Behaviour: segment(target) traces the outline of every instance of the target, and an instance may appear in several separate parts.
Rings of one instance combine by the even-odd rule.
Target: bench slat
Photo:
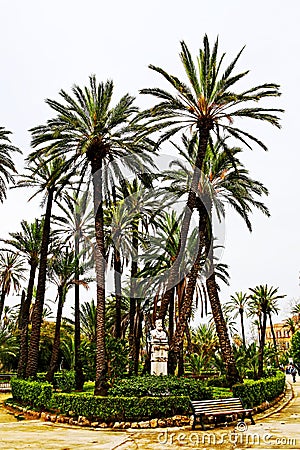
[[[202,418],[205,416],[216,416],[235,414],[243,414],[243,421],[246,414],[248,415],[251,420],[251,424],[255,423],[252,417],[252,413],[253,409],[245,409],[243,406],[240,398],[226,398],[224,399],[208,400],[194,401],[190,401],[193,411],[194,416],[194,420],[193,429],[194,429],[196,421],[197,416],[200,417],[201,424],[203,429],[205,429]]]

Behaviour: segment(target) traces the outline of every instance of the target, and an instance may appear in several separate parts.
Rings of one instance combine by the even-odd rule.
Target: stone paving
[[[0,411],[0,450],[24,449],[28,448],[36,450],[43,449],[47,450],[56,449],[65,450],[78,449],[147,450],[182,449],[197,448],[205,450],[228,450],[251,449],[258,450],[275,449],[293,449],[300,450],[300,380],[298,379],[295,384],[288,380],[288,387],[285,396],[278,405],[255,417],[256,424],[251,426],[250,421],[246,419],[246,426],[236,426],[230,425],[202,431],[198,425],[194,432],[188,427],[139,430],[102,430],[73,427],[36,420],[17,422],[15,418]]]

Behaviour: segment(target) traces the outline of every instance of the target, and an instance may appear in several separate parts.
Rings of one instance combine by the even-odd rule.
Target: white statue
[[[155,328],[150,332],[151,336],[151,375],[167,375],[168,350],[169,349],[167,336],[165,331],[163,330],[162,319],[157,319],[155,323]]]
[[[150,335],[151,333],[151,342],[153,342],[155,340],[167,340],[167,336],[165,331],[163,329],[162,321],[161,319],[157,319],[155,322],[155,329],[151,330]]]

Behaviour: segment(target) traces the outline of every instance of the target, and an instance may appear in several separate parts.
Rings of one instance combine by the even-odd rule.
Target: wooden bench
[[[205,430],[203,420],[204,416],[213,416],[215,419],[215,424],[217,418],[224,415],[242,415],[242,421],[246,420],[245,419],[246,415],[250,418],[251,424],[255,424],[252,414],[253,409],[245,409],[242,404],[240,398],[226,398],[224,399],[210,400],[192,401],[190,402],[192,407],[194,419],[192,429],[195,429],[196,420],[199,416],[201,425],[203,430]]]

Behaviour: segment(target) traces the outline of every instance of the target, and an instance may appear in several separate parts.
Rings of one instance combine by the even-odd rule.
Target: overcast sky
[[[179,54],[181,40],[185,40],[194,57],[201,45],[205,32],[212,43],[219,35],[220,51],[226,51],[229,62],[245,44],[246,46],[238,65],[238,71],[251,70],[244,81],[248,87],[265,82],[274,82],[281,85],[282,97],[272,102],[272,106],[285,109],[281,131],[267,124],[246,123],[247,129],[265,142],[269,149],[267,153],[257,147],[253,152],[246,150],[243,159],[252,176],[265,184],[270,193],[266,201],[272,215],[270,219],[258,214],[253,215],[253,231],[250,235],[241,219],[230,211],[226,219],[226,247],[221,261],[230,266],[231,286],[221,289],[224,302],[233,293],[262,283],[280,287],[280,293],[287,294],[286,306],[291,299],[299,299],[299,160],[297,132],[299,125],[298,109],[299,101],[299,3],[294,0],[283,3],[276,0],[242,2],[238,0],[218,1],[211,3],[194,0],[181,1],[157,0],[147,1],[55,0],[48,2],[37,0],[1,0],[1,19],[0,38],[1,54],[0,89],[0,125],[13,132],[12,142],[23,150],[24,157],[30,152],[30,127],[44,123],[51,115],[50,109],[44,102],[45,98],[57,99],[60,88],[70,92],[72,84],[86,85],[90,74],[96,73],[98,80],[114,79],[116,98],[128,92],[137,97],[137,104],[143,107],[150,101],[139,95],[138,90],[145,87],[163,86],[161,78],[146,66],[151,63],[162,67],[171,73],[182,76]],[[37,203],[27,203],[30,192],[18,190],[9,193],[8,199],[1,207],[0,237],[5,237],[9,231],[19,230],[20,219],[32,219],[41,213],[36,210]],[[23,158],[17,160],[19,172],[23,167]]]

